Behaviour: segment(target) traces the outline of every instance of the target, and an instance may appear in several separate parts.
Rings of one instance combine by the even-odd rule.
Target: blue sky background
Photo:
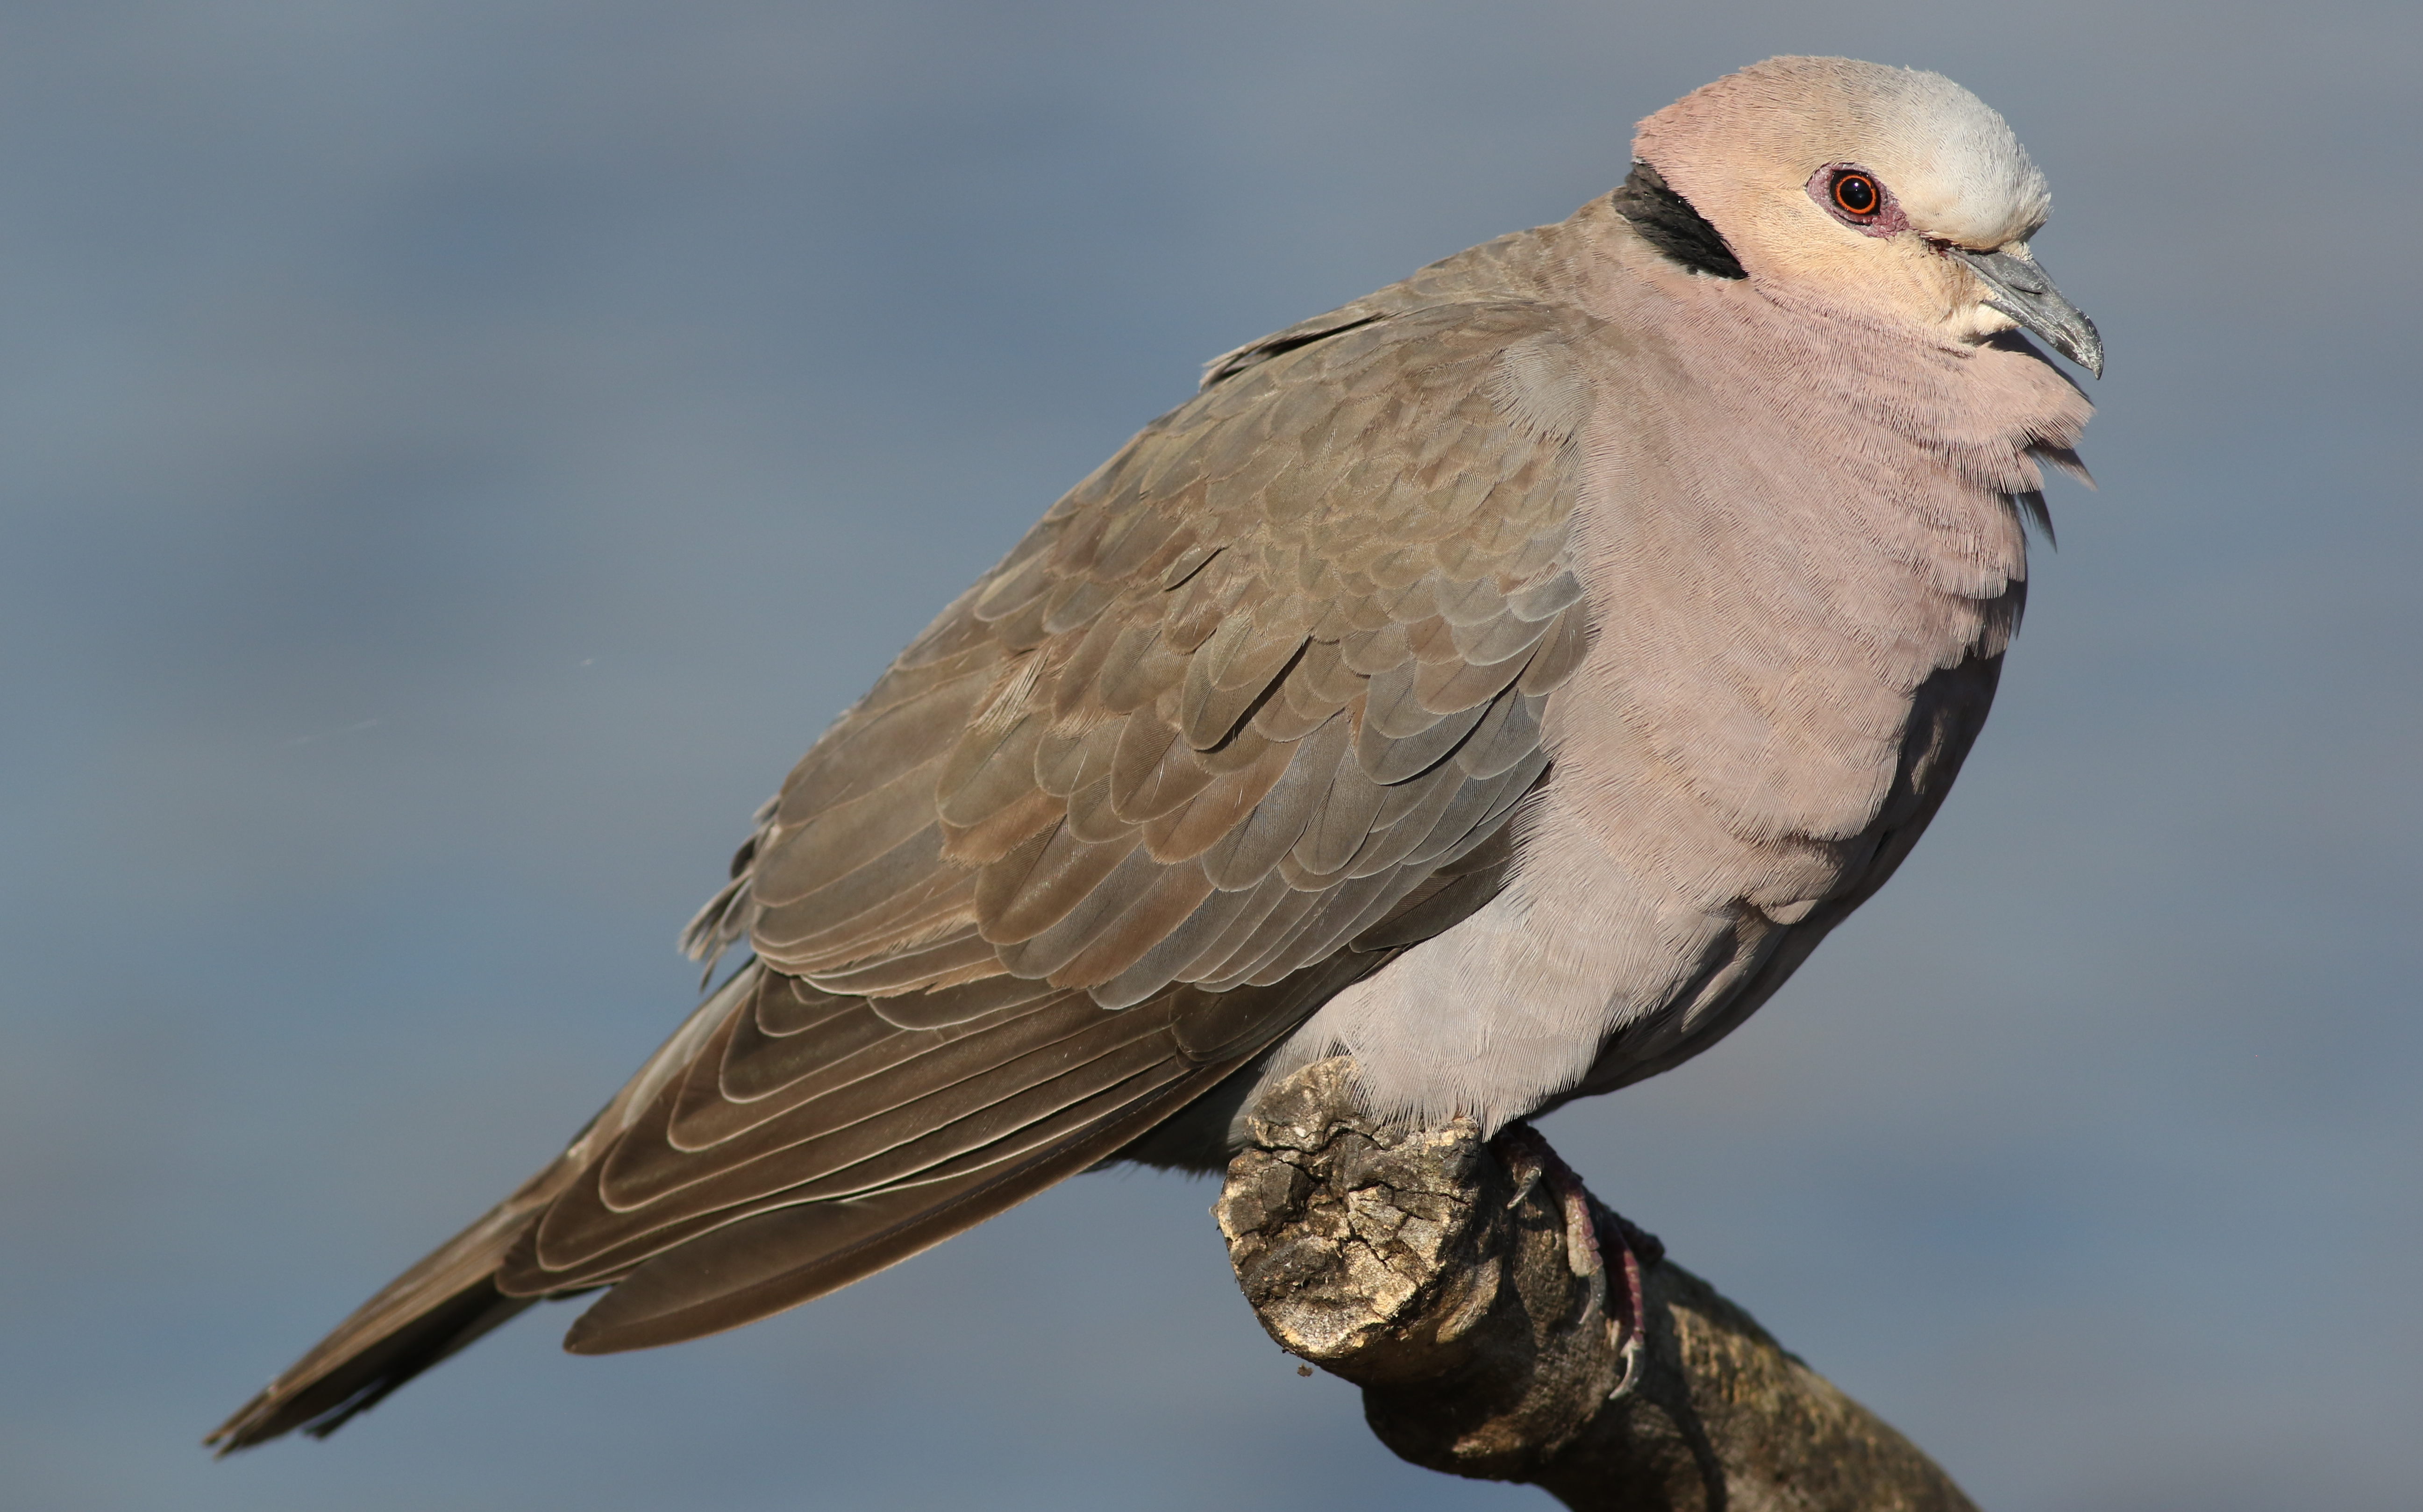
[[[841,1296],[729,1337],[605,1361],[557,1352],[568,1308],[527,1317],[335,1437],[210,1463],[194,1440],[364,1295],[544,1160],[689,1007],[693,976],[671,942],[786,765],[927,616],[1220,351],[1501,231],[1560,217],[1623,176],[1630,121],[1711,77],[1774,52],[1835,52],[1943,70],[2004,111],[2052,179],[2059,211],[2039,247],[2112,349],[2086,449],[2102,491],[2066,487],[1993,726],[1918,857],[1749,1028],[1673,1075],[1557,1115],[1547,1131],[1602,1194],[1936,1455],[1995,1512],[2405,1512],[2423,1480],[2423,1015],[2415,1011],[2423,814],[2416,263],[2423,12],[2410,3],[1622,5],[1242,0],[1212,7],[482,0],[0,3],[0,1505],[45,1512],[634,1508],[1449,1508],[1546,1505],[1540,1493],[1431,1477],[1379,1449],[1342,1383],[1298,1378],[1235,1295],[1198,1182],[1094,1175]]]

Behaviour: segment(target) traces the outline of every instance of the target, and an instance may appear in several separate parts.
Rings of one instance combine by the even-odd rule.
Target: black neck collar
[[[1748,276],[1722,235],[1688,201],[1667,185],[1660,175],[1646,163],[1636,162],[1623,183],[1611,195],[1611,206],[1637,229],[1640,235],[1668,259],[1688,268],[1722,279],[1740,279]]]

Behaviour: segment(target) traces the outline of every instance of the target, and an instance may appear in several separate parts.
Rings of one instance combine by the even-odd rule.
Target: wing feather
[[[737,1325],[889,1265],[1118,1150],[1278,1041],[1330,995],[1488,901],[1512,861],[1508,817],[1546,772],[1538,714],[1587,646],[1588,614],[1568,562],[1582,394],[1555,355],[1590,324],[1575,310],[1486,291],[1508,254],[1484,247],[1464,283],[1437,272],[1221,359],[1198,397],[1156,422],[1050,510],[996,568],[942,613],[799,763],[686,941],[706,956],[745,938],[756,956],[555,1165],[476,1230],[406,1277],[230,1425],[245,1441],[384,1390],[532,1297],[613,1285],[568,1341],[584,1352],[642,1346]]]

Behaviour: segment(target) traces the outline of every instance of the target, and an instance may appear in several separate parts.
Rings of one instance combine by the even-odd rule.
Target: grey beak
[[[2103,367],[2103,348],[2095,324],[2061,294],[2023,241],[2002,249],[1980,251],[1954,246],[1945,250],[1965,263],[1993,291],[1987,303],[2050,342],[2058,352],[2099,377]]]

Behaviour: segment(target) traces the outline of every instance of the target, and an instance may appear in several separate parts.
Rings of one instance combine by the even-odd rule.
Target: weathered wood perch
[[[1581,1512],[1976,1512],[1947,1475],[1898,1433],[1807,1367],[1704,1281],[1664,1258],[1660,1244],[1594,1201],[1534,1130],[1518,1124],[1486,1144],[1472,1124],[1415,1133],[1379,1129],[1354,1109],[1343,1059],[1309,1066],[1274,1090],[1254,1115],[1256,1145],[1232,1161],[1215,1213],[1244,1294],[1281,1347],[1362,1387],[1370,1428],[1400,1457],[1446,1473],[1537,1485]]]

